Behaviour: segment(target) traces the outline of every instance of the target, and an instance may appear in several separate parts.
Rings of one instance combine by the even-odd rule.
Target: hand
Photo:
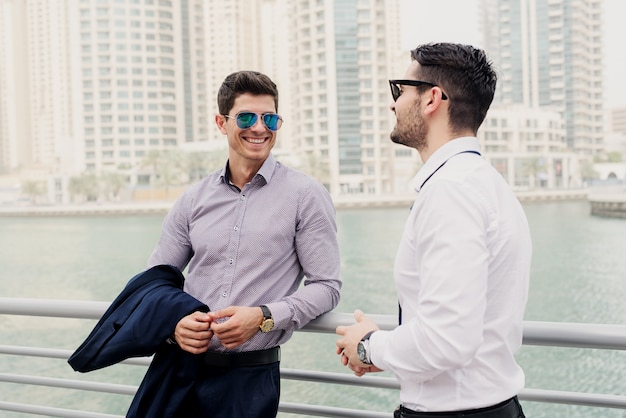
[[[210,319],[207,313],[196,311],[180,320],[177,324],[174,333],[174,337],[178,345],[184,350],[194,354],[206,352],[210,344],[213,333],[210,329]]]
[[[208,313],[211,320],[211,329],[216,337],[220,340],[223,346],[229,350],[240,345],[247,341],[260,330],[259,326],[263,320],[263,313],[259,307],[251,307],[231,306],[222,310]]]
[[[337,348],[337,352],[341,357],[341,361],[343,365],[349,367],[353,371],[356,376],[360,377],[367,373],[374,372],[379,372],[383,371],[383,370],[373,365],[365,365],[361,366],[355,365],[350,362],[348,358],[345,354],[343,349]]]
[[[355,310],[354,316],[357,323],[349,326],[338,326],[336,330],[337,335],[344,336],[336,341],[337,348],[336,352],[341,356],[341,361],[344,366],[348,366],[358,377],[368,372],[380,371],[382,370],[372,365],[366,365],[359,360],[357,350],[357,346],[365,334],[371,331],[379,330],[379,327],[360,310]]]

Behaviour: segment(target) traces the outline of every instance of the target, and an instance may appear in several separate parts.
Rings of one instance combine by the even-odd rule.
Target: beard
[[[390,134],[391,141],[398,144],[413,148],[420,151],[426,147],[426,139],[428,132],[428,128],[423,118],[419,112],[419,101],[410,107],[408,112],[399,116],[397,112],[396,113],[397,122],[393,130]]]

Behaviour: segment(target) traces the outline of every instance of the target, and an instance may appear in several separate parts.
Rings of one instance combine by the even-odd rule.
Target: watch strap
[[[373,331],[375,330],[371,331],[366,334],[362,337],[361,341],[365,341],[370,339],[371,335],[376,331]]]
[[[264,318],[264,320],[271,319],[272,317],[271,313],[269,309],[266,305],[261,305],[260,307],[262,311]]]
[[[274,327],[274,321],[272,317],[271,312],[267,306],[263,305],[260,306],[264,318],[259,327],[261,332],[266,333],[271,331]]]

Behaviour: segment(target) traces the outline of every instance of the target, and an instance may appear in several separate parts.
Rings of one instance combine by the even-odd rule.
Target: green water
[[[73,299],[111,301],[130,278],[143,268],[160,233],[161,216],[117,217],[0,218],[0,296],[7,297]],[[526,320],[626,324],[626,245],[626,220],[591,217],[587,202],[543,202],[524,205],[532,231],[534,249],[531,287]],[[398,306],[391,276],[394,255],[408,209],[339,210],[338,223],[344,285],[338,312],[351,312],[358,307],[369,313],[395,314]],[[526,346],[521,349],[518,358],[526,372],[526,387],[624,395],[626,391],[626,352],[616,351]],[[50,347],[74,350],[92,328],[94,321],[0,316],[0,344]],[[397,391],[283,380],[282,401],[342,406],[379,411],[392,411],[399,401]],[[124,415],[130,401],[130,396],[100,394],[51,388],[0,383],[0,401],[30,403]],[[64,361],[0,355],[0,373],[19,373],[87,380],[102,380],[138,386],[144,372],[143,367],[119,365],[84,375],[73,372]],[[298,333],[283,348],[283,367],[345,372],[334,352],[335,335]],[[528,402],[523,402],[528,417],[590,417],[625,418],[626,411]],[[14,418],[31,416],[0,411],[0,417]],[[285,418],[297,415],[280,414]]]

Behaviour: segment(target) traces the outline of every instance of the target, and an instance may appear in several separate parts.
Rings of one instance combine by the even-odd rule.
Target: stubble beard
[[[419,103],[412,107],[410,112],[397,120],[396,125],[390,135],[391,141],[398,144],[413,148],[420,151],[426,147],[426,137],[428,132],[428,128],[419,112]]]

